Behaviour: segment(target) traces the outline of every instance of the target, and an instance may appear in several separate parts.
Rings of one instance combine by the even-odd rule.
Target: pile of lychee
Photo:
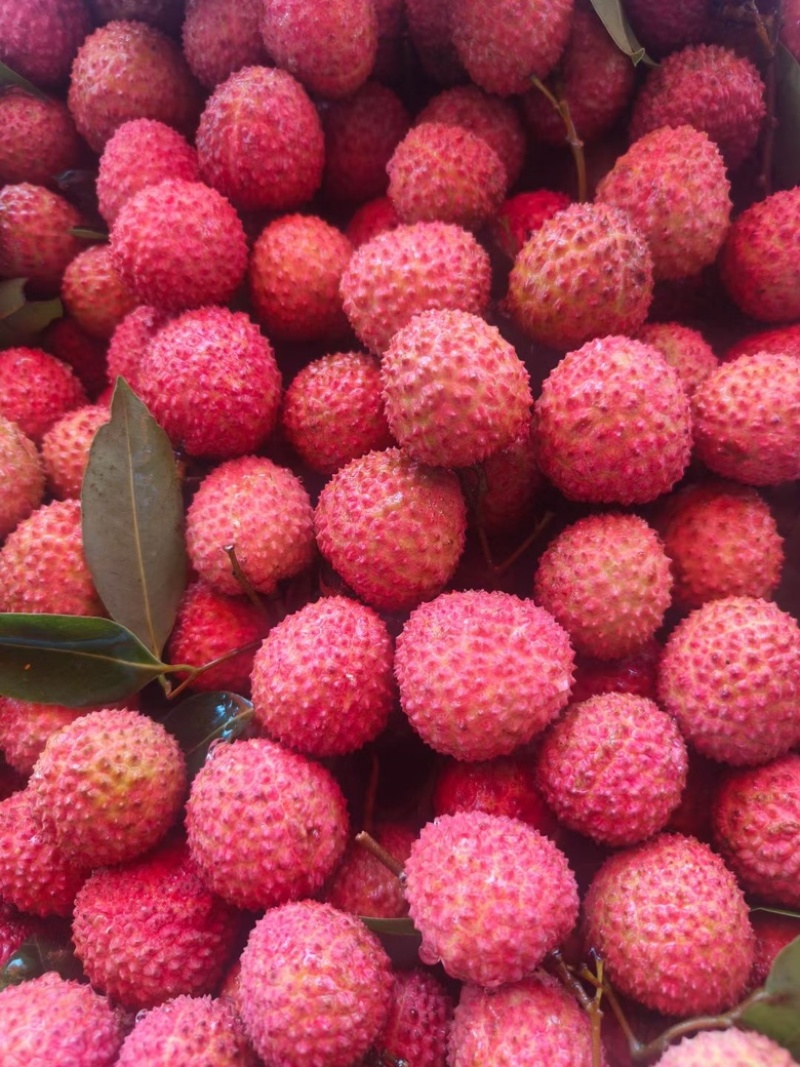
[[[738,1010],[800,931],[800,178],[784,152],[794,137],[778,76],[800,55],[800,3],[640,0],[99,0],[0,0],[0,517],[0,1064],[4,1067],[623,1067],[791,1067],[800,1047]],[[109,617],[83,549],[81,484],[100,451],[118,378],[128,383],[170,442],[182,488],[188,576],[162,654],[165,663],[211,668],[187,679],[194,693],[235,693],[253,713],[246,735],[216,741],[196,774],[176,730],[175,680],[134,686],[122,702],[35,703],[16,696],[4,665],[16,614]],[[14,978],[19,951],[54,941],[69,948],[80,973]]]

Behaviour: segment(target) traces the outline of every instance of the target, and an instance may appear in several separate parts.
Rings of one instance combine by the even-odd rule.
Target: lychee
[[[65,82],[77,50],[92,27],[91,16],[84,0],[31,0],[21,3],[16,0],[4,0],[0,6],[0,60],[22,76],[31,80],[34,84],[48,88],[60,86]]]
[[[179,31],[184,8],[185,0],[122,0],[88,0],[98,23],[102,24],[117,19],[125,19],[138,20],[161,29],[173,36]]]
[[[5,88],[0,100],[0,123],[4,131],[0,154],[0,181],[4,184],[30,183],[36,185],[52,185],[59,174],[68,169],[77,166],[80,154],[77,132],[66,105],[58,100],[36,96],[15,87]],[[36,145],[36,152],[31,151],[31,145]]]
[[[566,194],[545,189],[540,189],[530,192],[518,193],[505,201],[501,206],[492,225],[491,231],[494,243],[513,261],[531,236],[548,220],[572,202]]]
[[[267,64],[267,56],[259,26],[261,11],[261,0],[187,0],[182,30],[182,44],[185,57],[193,74],[206,89],[213,89],[235,72],[247,66]]]
[[[0,697],[0,747],[8,764],[26,776],[30,775],[50,736],[88,711],[84,708],[78,709],[56,704],[46,704],[27,701],[9,697]]]
[[[256,1060],[237,1015],[227,1003],[209,996],[197,997],[180,995],[137,1017],[133,1029],[124,1040],[115,1067],[186,1067],[197,1067],[201,1063],[206,1067],[255,1067]]]
[[[658,349],[670,365],[676,369],[687,394],[691,397],[699,386],[719,365],[719,360],[711,347],[698,330],[676,322],[655,322],[646,324],[636,335],[637,339]]]
[[[16,347],[5,349],[0,355],[0,411],[5,418],[17,424],[23,433],[38,444],[44,435],[64,414],[86,403],[86,396],[81,384],[68,365],[38,348]]]
[[[746,335],[729,347],[725,352],[723,357],[725,362],[730,362],[742,355],[752,355],[762,352],[790,355],[800,359],[800,322],[792,325],[757,331]]]
[[[467,75],[455,48],[452,31],[454,24],[453,0],[405,0],[405,9],[410,41],[426,75],[437,83],[446,86],[466,81]]]
[[[65,363],[71,366],[90,398],[95,399],[108,385],[106,374],[106,355],[108,344],[103,340],[90,336],[68,315],[54,321],[43,335],[41,343],[44,349]]]
[[[90,246],[77,254],[67,266],[62,277],[61,290],[62,301],[67,311],[84,330],[91,335],[105,340],[109,340],[119,322],[137,306],[138,302],[116,269],[110,247],[106,244]]]
[[[657,1062],[657,1067],[793,1067],[796,1062],[787,1050],[763,1034],[732,1028],[720,1031],[703,1031],[684,1038],[677,1045],[671,1046]]]
[[[655,699],[657,672],[662,646],[656,639],[650,639],[629,655],[615,660],[603,660],[580,655],[576,657],[575,681],[571,693],[571,701],[578,702],[605,693],[629,693],[639,696]]]
[[[531,516],[534,504],[543,486],[543,481],[536,462],[536,444],[530,419],[522,431],[511,443],[488,456],[481,464],[482,473],[479,478],[477,503],[472,518],[488,533],[505,533],[519,529]]]
[[[0,500],[0,542],[43,501],[44,494],[44,472],[41,459],[34,443],[15,421],[0,414],[0,469],[3,475],[4,491]]]
[[[659,56],[673,51],[686,45],[706,40],[712,29],[712,0],[681,0],[673,4],[665,5],[659,0],[628,0],[626,10],[635,31],[646,47]]]
[[[356,841],[350,841],[339,865],[324,890],[324,899],[340,910],[363,916],[392,918],[406,916],[408,909],[400,879],[369,851]],[[412,826],[396,822],[380,822],[372,827],[370,836],[401,866],[405,864],[418,832]]]
[[[57,499],[78,499],[81,493],[83,478],[88,462],[90,449],[97,430],[111,419],[109,409],[103,404],[81,406],[61,417],[42,438],[41,452],[49,488]]]
[[[401,224],[396,211],[388,197],[382,196],[366,202],[355,211],[345,229],[345,233],[355,249],[365,244],[380,233],[395,229]]]
[[[108,380],[111,385],[115,383],[117,376],[122,376],[134,391],[138,390],[138,368],[151,341],[157,332],[167,320],[167,314],[147,305],[140,305],[123,319],[116,328],[108,346],[106,363]]]
[[[17,184],[8,184],[0,189],[0,278],[25,278],[34,292],[49,295],[57,294],[66,266],[84,246],[81,240],[70,232],[82,223],[80,212],[62,196],[39,185],[24,182]]]
[[[755,908],[751,913],[751,921],[756,935],[756,950],[754,963],[749,984],[757,988],[765,983],[777,955],[800,935],[800,919],[794,915],[781,914],[771,910]]]
[[[420,967],[409,970],[395,970],[393,992],[388,1019],[384,1028],[375,1040],[374,1047],[376,1053],[384,1058],[391,1056],[419,1067],[444,1067],[454,1007],[451,995],[434,974]]]

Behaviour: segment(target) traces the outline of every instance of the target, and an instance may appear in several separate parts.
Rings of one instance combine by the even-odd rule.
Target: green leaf
[[[393,918],[387,918],[367,916],[359,916],[362,922],[372,931],[379,934],[387,934],[405,937],[420,937],[419,933],[409,917]]]
[[[73,236],[91,241],[102,242],[109,242],[109,233],[87,227],[78,226],[71,228],[69,232]]]
[[[158,657],[173,626],[177,607],[186,584],[187,568],[184,532],[184,510],[178,470],[169,438],[122,377],[118,378],[113,394],[110,420],[95,433],[81,492],[84,551],[96,587],[111,617],[134,633]]]
[[[217,742],[231,742],[248,736],[253,718],[253,705],[249,700],[237,694],[226,692],[209,692],[195,695],[183,701],[170,710],[161,721],[165,728],[179,741],[185,757],[190,781],[203,765],[213,744]]]
[[[791,52],[783,45],[779,45],[776,57],[776,103],[777,125],[774,144],[774,172],[776,183],[782,188],[792,188],[800,183],[800,138],[797,133],[800,128],[800,64]]]
[[[5,64],[0,61],[0,87],[9,86],[14,86],[23,89],[39,99],[46,100],[50,99],[43,91]]]
[[[0,320],[4,320],[22,308],[26,304],[25,290],[26,278],[15,278],[0,282]]]
[[[800,1056],[800,937],[797,937],[777,955],[766,981],[763,992],[743,1012],[739,1021],[745,1026],[766,1035],[784,1047],[795,1057]]]
[[[63,316],[63,307],[59,299],[27,302],[25,295],[26,278],[15,278],[0,282],[0,348],[6,348],[26,343],[42,331],[55,319]]]
[[[591,0],[592,5],[615,44],[636,65],[642,62],[650,66],[656,66],[655,62],[648,56],[644,47],[640,44],[629,23],[622,6],[621,0]]]
[[[112,620],[96,617],[42,614],[0,613],[0,693],[14,698],[43,703],[57,703],[72,707],[83,707],[120,701],[137,692],[153,679],[172,669],[151,654],[131,632]]]
[[[80,962],[76,957],[72,944],[65,935],[63,941],[50,936],[37,935],[25,940],[6,962],[0,971],[0,991],[10,986],[18,985],[52,971],[57,972],[62,978],[79,980],[85,978]]]

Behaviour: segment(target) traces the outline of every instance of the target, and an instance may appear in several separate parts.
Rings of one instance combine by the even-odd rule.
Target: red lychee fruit
[[[506,169],[501,159],[486,140],[462,126],[427,121],[412,128],[398,145],[387,165],[389,178],[388,195],[404,223],[440,221],[474,229],[489,221],[497,212],[505,196],[508,185]]]
[[[394,987],[387,1023],[375,1041],[374,1048],[377,1054],[385,1059],[390,1056],[418,1067],[445,1067],[448,1041],[451,1029],[454,1005],[450,994],[432,973],[418,967],[407,971],[395,970],[394,975]]]
[[[261,11],[261,0],[187,0],[182,30],[182,43],[184,55],[193,74],[206,89],[213,89],[235,72],[247,66],[267,64],[267,56],[259,26]]]
[[[261,457],[246,456],[227,461],[212,470],[202,481],[187,512],[187,546],[191,562],[198,574],[217,592],[234,596],[242,593],[242,588],[235,576],[226,547],[233,546],[238,564],[246,580],[256,591],[269,595],[276,590],[278,582],[301,573],[314,559],[313,511],[308,493],[298,478],[289,470]]]
[[[525,979],[496,989],[484,989],[469,984],[462,987],[449,1042],[448,1064],[452,1067],[476,1067],[487,1049],[491,1050],[492,1062],[499,1067],[537,1067],[546,1063],[550,1067],[590,1067],[593,1061],[591,1028],[588,1015],[582,1011],[574,997],[552,975],[539,971]]]
[[[689,748],[688,752],[689,760],[687,777],[680,803],[672,812],[665,828],[667,831],[691,836],[710,844],[712,837],[711,812],[714,791],[723,769],[723,765],[705,758]]]
[[[106,999],[84,984],[71,980],[66,980],[56,973],[48,972],[37,977],[5,988],[0,993],[0,1061],[7,1067],[109,1067],[116,1063],[123,1036],[121,1021]]]
[[[532,419],[511,444],[487,457],[482,464],[482,478],[479,483],[477,504],[473,518],[489,533],[505,533],[519,529],[531,516],[533,505],[542,487],[542,480],[535,458],[535,442],[532,430]]]
[[[150,343],[138,366],[137,377],[139,395],[169,437],[174,447],[192,456],[229,458],[256,452],[276,425],[281,393],[281,377],[272,346],[246,314],[221,307],[205,307],[184,312],[163,326]]]
[[[290,210],[311,199],[321,184],[324,162],[324,133],[318,113],[302,85],[285,70],[254,66],[242,69],[220,84],[209,97],[199,123],[196,142],[201,171],[204,179],[242,209]]]
[[[681,608],[695,608],[709,600],[730,596],[749,596],[771,599],[779,583],[784,559],[783,540],[768,504],[756,490],[742,485],[714,480],[689,486],[661,500],[655,522],[670,560],[674,580],[673,601]]]
[[[345,229],[345,233],[355,249],[371,240],[380,233],[395,229],[401,224],[396,211],[388,197],[379,197],[365,203],[355,211]]]
[[[726,350],[723,357],[725,362],[730,362],[742,355],[754,355],[761,352],[790,355],[800,360],[800,322],[793,325],[749,333]]]
[[[373,0],[377,21],[378,43],[377,53],[372,76],[384,84],[396,85],[401,82],[405,56],[406,33],[405,0]]]
[[[617,513],[603,513],[585,517],[564,529],[550,544],[540,559],[534,578],[534,597],[568,632],[577,652],[603,659],[614,660],[633,653],[656,633],[671,602],[672,579],[669,560],[658,534],[639,516]]]
[[[358,918],[339,911],[328,904],[308,900],[272,909],[255,924],[241,958],[241,1009],[245,1027],[257,1052],[266,1062],[280,1063],[286,1067],[348,1067],[362,1058],[386,1024],[393,985],[390,961],[379,941]]]
[[[289,442],[304,462],[315,471],[330,475],[350,461],[370,451],[388,448],[394,443],[384,412],[379,363],[373,356],[358,352],[344,352],[324,356],[308,364],[296,375],[284,394],[281,415],[282,428]]]
[[[62,277],[61,297],[66,310],[88,334],[106,340],[110,339],[116,327],[127,314],[134,310],[138,302],[118,272],[113,262],[111,247],[105,243],[88,247],[77,254],[67,266]]]
[[[754,988],[763,985],[779,952],[798,937],[800,937],[800,920],[795,916],[779,914],[766,910],[752,909],[751,920],[756,938],[756,953],[749,984]]]
[[[669,1048],[657,1062],[657,1067],[793,1067],[796,1062],[787,1050],[768,1037],[758,1033],[734,1028],[720,1031],[704,1031],[682,1039],[678,1044]]]
[[[473,81],[485,91],[503,96],[524,92],[529,86],[531,77],[544,78],[558,62],[568,39],[573,12],[573,0],[554,0],[546,5],[516,0],[499,0],[489,9],[479,0],[451,0],[452,39],[460,59]]]
[[[64,853],[89,868],[131,860],[159,842],[176,819],[183,802],[187,786],[185,760],[177,742],[161,724],[136,711],[106,708],[81,716],[50,737],[33,770],[29,785],[42,827]]]
[[[570,199],[566,194],[545,189],[519,193],[505,201],[501,206],[492,225],[492,237],[494,242],[510,260],[514,260],[528,240],[545,222],[571,203]]]
[[[244,597],[228,597],[215,592],[205,582],[197,581],[188,586],[178,607],[174,626],[169,638],[167,654],[170,662],[200,667],[236,649],[249,645],[253,647],[203,672],[189,683],[190,688],[202,691],[229,691],[246,695],[250,692],[250,675],[257,645],[265,636],[268,624],[259,609]]]
[[[731,298],[746,314],[765,322],[793,322],[800,318],[800,205],[800,187],[777,192],[745,209],[733,222],[722,249],[719,262],[720,277]]]
[[[58,100],[35,96],[22,89],[11,87],[5,89],[0,99],[0,125],[3,129],[3,139],[0,148],[0,181],[4,184],[29,183],[36,185],[52,185],[60,173],[79,164],[80,150],[76,129],[66,105]],[[31,145],[36,145],[36,152],[31,151]]]
[[[416,314],[429,309],[456,309],[482,316],[488,303],[491,272],[488,255],[469,231],[455,225],[441,222],[422,222],[381,233],[357,249],[342,277],[341,287],[344,309],[358,337],[371,350],[379,354],[385,351],[393,335]]]
[[[536,781],[546,800],[562,824],[601,843],[616,847],[636,844],[664,828],[673,809],[679,804],[687,773],[687,749],[674,719],[650,700],[629,694],[609,693],[572,705],[547,733],[537,756]]]
[[[436,751],[464,760],[485,760],[508,754],[543,730],[568,702],[575,658],[567,634],[547,611],[509,593],[474,590],[444,594],[414,609],[396,643],[395,668],[403,710],[425,742]]]
[[[800,360],[792,356],[765,352],[738,358],[722,365],[704,381],[692,398],[693,430],[696,455],[709,469],[720,475],[753,485],[771,485],[800,478]]]
[[[614,336],[597,339],[566,355],[543,383],[541,395],[534,407],[534,436],[537,443],[537,461],[542,472],[570,499],[602,503],[634,504],[647,502],[668,491],[681,478],[689,460],[692,445],[690,404],[678,375],[656,349],[626,337]]]
[[[728,772],[718,786],[713,805],[713,832],[715,844],[737,876],[744,889],[766,903],[795,909],[800,907],[800,856],[797,849],[797,827],[800,822],[800,755],[788,754],[759,767]]]
[[[400,879],[370,852],[356,841],[350,841],[341,862],[325,888],[324,899],[338,909],[361,916],[392,918],[406,916],[408,909]],[[371,836],[388,854],[402,866],[406,861],[418,833],[412,827],[401,823],[381,822],[371,828]]]
[[[575,678],[571,694],[571,702],[578,702],[603,693],[630,693],[638,696],[656,699],[657,671],[661,653],[661,644],[652,638],[630,655],[614,660],[601,660],[591,657],[577,656]]]
[[[108,380],[112,387],[118,376],[122,376],[134,391],[138,390],[138,368],[152,339],[167,320],[167,314],[147,305],[141,305],[125,317],[115,330],[108,347],[106,363]]]
[[[453,42],[452,32],[454,23],[453,0],[405,0],[405,10],[410,40],[425,74],[440,85],[454,85],[468,79]]]
[[[646,241],[623,212],[605,205],[573,204],[557,212],[532,234],[517,256],[509,278],[508,307],[513,319],[526,335],[543,344],[562,349],[575,347],[593,338],[611,334],[634,334],[644,323],[652,300],[653,282],[653,263]]]
[[[0,189],[0,278],[25,278],[34,292],[49,295],[57,294],[66,266],[84,246],[82,241],[70,232],[72,228],[80,226],[82,220],[79,211],[63,197],[41,186],[25,182],[18,184],[9,184]]]
[[[0,968],[4,968],[9,959],[17,952],[24,942],[38,933],[41,928],[37,920],[32,917],[21,914],[9,904],[0,903]]]
[[[3,474],[4,487],[0,502],[0,543],[10,534],[21,521],[29,516],[42,502],[45,488],[43,464],[34,443],[16,422],[0,414],[0,469]]]
[[[36,762],[51,735],[90,710],[71,708],[62,705],[36,703],[9,697],[0,697],[0,747],[8,764],[26,776],[30,775]]]
[[[322,7],[313,0],[263,0],[260,27],[266,50],[277,66],[289,71],[314,95],[335,99],[345,97],[357,90],[371,74],[377,57],[378,35],[377,16],[373,0],[331,0]]]
[[[325,165],[322,188],[326,198],[341,203],[361,203],[384,194],[388,185],[386,167],[397,145],[407,133],[411,121],[408,111],[398,95],[391,89],[377,81],[368,81],[357,91],[343,100],[331,101],[321,114],[325,136]]]
[[[44,349],[72,368],[89,396],[94,399],[107,387],[106,368],[106,354],[108,346],[105,341],[89,336],[70,316],[64,316],[51,324],[42,337],[41,343]]]
[[[237,906],[253,911],[309,896],[319,890],[342,856],[348,835],[348,819],[345,799],[335,779],[323,766],[262,738],[217,746],[194,780],[187,805],[186,824],[189,846],[203,879],[210,889]]]
[[[127,19],[143,21],[173,35],[179,32],[185,0],[122,0],[89,0],[97,22],[101,24],[118,19]]]
[[[40,442],[45,434],[64,414],[85,404],[86,396],[80,382],[67,364],[37,348],[18,347],[5,349],[0,355],[0,411],[4,418],[16,423],[22,432],[36,443]]]
[[[78,130],[94,151],[100,153],[117,128],[129,120],[147,118],[160,121],[184,134],[193,132],[200,106],[200,91],[178,46],[161,31],[140,21],[117,20],[97,29],[84,40],[72,64],[68,105]]]
[[[208,305],[226,304],[246,274],[247,248],[243,226],[233,207],[219,192],[201,183],[175,179],[144,188],[122,206],[112,228],[111,243],[113,262],[139,302],[170,312]]]
[[[98,616],[107,614],[94,587],[83,551],[80,502],[76,500],[53,501],[40,506],[9,535],[0,551],[0,608],[6,612],[30,612]]]
[[[65,82],[77,50],[92,27],[90,13],[84,0],[3,0],[0,4],[0,60],[22,76],[45,88],[60,86]]]
[[[699,44],[672,53],[650,72],[636,98],[630,125],[630,139],[635,142],[645,134],[664,126],[678,127],[688,125],[705,132],[718,146],[729,168],[733,171],[750,155],[756,144],[766,112],[764,82],[752,61],[723,46]]]
[[[181,995],[137,1016],[133,1030],[125,1037],[115,1067],[186,1067],[256,1067],[256,1057],[245,1035],[241,1022],[230,1005],[219,999]]]
[[[441,963],[449,976],[492,988],[531,974],[549,951],[560,945],[574,927],[578,910],[577,885],[565,857],[550,839],[520,821],[473,811],[439,818],[423,827],[405,866],[406,894],[413,923],[422,935],[419,957],[427,964]],[[497,889],[487,896],[487,884]]]
[[[448,470],[422,466],[396,449],[371,452],[348,463],[333,475],[320,494],[313,519],[320,551],[341,577],[366,603],[383,611],[402,611],[438,594],[455,571],[465,543],[466,508],[457,476]]]
[[[57,499],[79,498],[93,440],[98,428],[109,421],[110,413],[107,405],[86,405],[67,413],[52,426],[42,439],[41,452],[49,488]]]
[[[676,322],[647,323],[637,334],[637,339],[658,349],[670,365],[676,369],[687,394],[691,397],[699,386],[719,365],[719,360],[699,331]]]
[[[325,597],[298,610],[273,627],[255,655],[251,678],[254,715],[265,734],[293,749],[321,758],[355,751],[380,733],[386,724],[395,701],[392,640],[385,623],[373,610],[344,596]]]
[[[631,222],[646,238],[652,252],[655,279],[676,279],[692,277],[715,260],[729,227],[731,204],[725,164],[718,148],[705,133],[687,125],[664,127],[643,135],[614,164],[597,188],[597,202],[626,211]]]
[[[242,926],[242,915],[205,887],[183,841],[172,840],[136,861],[92,872],[75,900],[73,938],[77,954],[93,986],[129,1009],[149,1008],[182,994],[197,996],[214,992],[236,949]]]
[[[585,942],[601,955],[608,977],[618,991],[663,1014],[681,1016],[717,1013],[736,1003],[744,991],[754,956],[754,937],[745,900],[733,874],[707,845],[683,835],[661,834],[646,842],[615,854],[606,860],[593,880],[584,901]]]
[[[108,225],[112,226],[123,204],[143,188],[172,178],[193,182],[199,181],[199,168],[196,151],[176,129],[154,119],[141,118],[128,121],[119,126],[104,146],[100,159],[96,187],[100,213]]]
[[[687,741],[701,753],[713,759],[738,766],[764,763],[786,753],[800,738],[800,629],[795,619],[770,602],[750,597],[730,597],[707,602],[694,611],[671,632],[662,655],[658,683],[660,703],[675,717]]]
[[[627,0],[626,12],[637,35],[648,49],[652,49],[659,56],[673,51],[686,45],[706,40],[712,29],[712,0],[683,0],[667,5],[659,0]]]
[[[529,424],[532,398],[528,371],[513,348],[496,329],[474,314],[453,310],[431,310],[420,313],[396,333],[380,361],[384,403],[389,428],[403,450],[420,462],[435,466],[454,467],[469,466],[510,445]]]

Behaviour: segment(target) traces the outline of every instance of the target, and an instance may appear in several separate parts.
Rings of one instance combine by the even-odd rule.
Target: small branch
[[[554,513],[550,512],[546,512],[535,526],[531,532],[511,554],[499,564],[496,564],[494,568],[497,574],[502,574],[506,572],[540,536],[545,529],[549,526],[554,517]]]
[[[635,1060],[644,1047],[634,1033],[612,986],[602,977],[595,976],[588,968],[584,967],[580,972],[580,977],[594,985],[597,990],[601,990],[606,997],[617,1022],[628,1044],[631,1056]],[[600,963],[599,957],[595,957]]]
[[[355,841],[372,854],[376,858],[404,884],[405,878],[403,865],[381,846],[375,840],[369,833],[362,831],[355,836]]]
[[[701,1030],[727,1030],[736,1025],[747,1008],[766,997],[765,990],[760,988],[743,1002],[728,1012],[715,1016],[698,1017],[682,1021],[669,1028],[648,1044],[640,1047],[632,1056],[635,1062],[642,1063],[663,1055],[669,1046],[682,1037],[692,1035]]]
[[[173,699],[180,694],[195,681],[197,677],[209,670],[239,655],[260,647],[262,640],[260,638],[233,649],[198,667],[194,666],[180,667],[181,671],[185,670],[189,672],[188,677],[184,678],[176,688],[166,690],[167,699]]]
[[[243,592],[259,611],[266,620],[271,623],[270,615],[263,602],[245,575],[239,563],[236,553],[235,545],[231,544],[222,547],[230,560],[233,576],[242,589]]]
[[[568,991],[570,991],[584,1010],[589,1014],[593,1002],[564,960],[560,949],[556,949],[547,954],[546,962]]]
[[[539,78],[532,77],[531,82],[547,99],[560,116],[566,130],[566,141],[572,153],[576,168],[577,178],[577,200],[584,203],[588,198],[588,182],[583,142],[579,136],[572,117],[568,102],[562,93],[558,98]]]

